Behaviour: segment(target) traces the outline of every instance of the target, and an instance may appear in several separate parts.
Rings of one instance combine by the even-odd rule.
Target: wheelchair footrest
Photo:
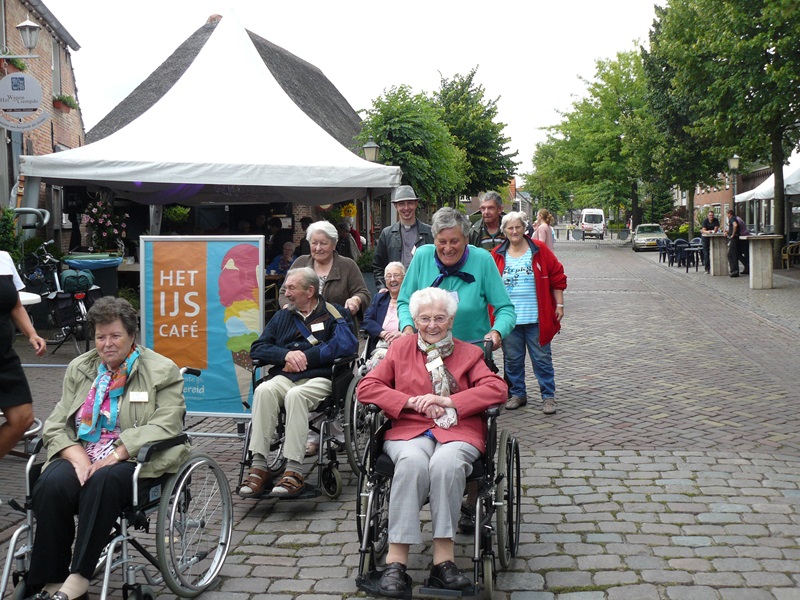
[[[427,587],[427,579],[418,591],[418,596],[423,597],[452,598],[471,597],[481,595],[481,587],[474,585],[461,590],[452,590],[435,587]]]
[[[382,573],[380,570],[374,570],[364,575],[358,575],[356,579],[357,588],[371,596],[387,597],[380,593],[379,583]],[[404,600],[412,600],[412,587],[413,589],[411,578],[406,574],[407,585],[405,594],[403,597]]]
[[[427,586],[428,581],[426,579],[423,585],[418,588],[416,596],[421,597],[453,598],[470,597],[480,596],[482,592],[481,586],[473,585],[463,590],[451,590],[440,588]],[[358,575],[356,578],[356,583],[359,590],[363,591],[372,596],[385,597],[380,591],[379,586],[379,582],[382,574],[382,570],[374,570],[365,575]],[[403,596],[404,600],[411,600],[413,596],[413,586],[410,577],[406,575],[408,584],[405,595]]]

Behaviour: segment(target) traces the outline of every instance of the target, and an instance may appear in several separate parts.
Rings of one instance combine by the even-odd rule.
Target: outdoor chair
[[[685,249],[689,247],[689,242],[683,239],[679,239],[674,242],[673,246],[675,254],[675,261],[678,267],[685,266],[687,259],[688,254]]]

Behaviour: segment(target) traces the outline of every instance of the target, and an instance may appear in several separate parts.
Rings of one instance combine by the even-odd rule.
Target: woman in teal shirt
[[[431,225],[434,244],[419,247],[410,264],[398,297],[399,329],[405,333],[413,332],[413,323],[408,304],[410,297],[415,291],[428,287],[439,287],[452,293],[458,304],[453,330],[453,336],[463,341],[473,341],[491,337],[495,350],[516,325],[516,315],[496,266],[489,252],[468,244],[469,220],[465,215],[450,207],[444,207],[434,214]],[[489,309],[490,305],[493,309],[494,322],[492,323]]]

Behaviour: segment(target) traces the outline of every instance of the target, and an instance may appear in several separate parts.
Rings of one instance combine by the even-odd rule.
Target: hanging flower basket
[[[68,105],[63,102],[59,100],[53,100],[53,105],[55,109],[65,114],[70,113],[71,109]]]

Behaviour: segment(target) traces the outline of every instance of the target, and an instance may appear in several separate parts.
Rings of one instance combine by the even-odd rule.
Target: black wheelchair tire
[[[482,559],[482,572],[483,578],[482,585],[486,599],[488,600],[492,600],[494,593],[494,583],[495,585],[494,576],[494,566],[493,557],[489,554],[485,554]]]
[[[11,600],[25,600],[30,594],[27,593],[27,586],[25,581],[21,580],[14,588],[11,596]]]
[[[510,506],[508,490],[508,470],[509,434],[507,430],[503,430],[500,435],[498,456],[496,465],[498,482],[495,495],[496,503],[495,507],[497,555],[500,565],[504,569],[508,568],[510,561],[510,529],[509,516],[514,508]]]
[[[521,516],[521,464],[519,444],[515,437],[510,437],[510,446],[508,472],[509,481],[508,485],[509,505],[510,545],[509,550],[512,558],[516,558],[518,553],[519,547]]]
[[[156,548],[161,575],[171,591],[182,598],[194,598],[212,585],[223,567],[230,545],[233,526],[233,506],[231,493],[226,474],[213,458],[204,453],[192,452],[179,471],[169,478],[164,487],[158,513],[156,533]],[[205,532],[210,530],[213,539],[205,540]],[[203,512],[198,515],[192,513],[197,507]],[[190,542],[191,548],[186,547]]]
[[[356,395],[356,386],[362,377],[355,375],[349,385],[345,398],[344,411],[344,416],[346,420],[344,424],[345,446],[348,462],[354,474],[358,474],[365,471],[364,458],[369,432],[364,430],[365,425],[366,406],[358,402]]]
[[[342,491],[343,487],[341,475],[338,469],[331,465],[326,465],[321,469],[320,476],[320,484],[327,496],[332,499],[338,498]]]

